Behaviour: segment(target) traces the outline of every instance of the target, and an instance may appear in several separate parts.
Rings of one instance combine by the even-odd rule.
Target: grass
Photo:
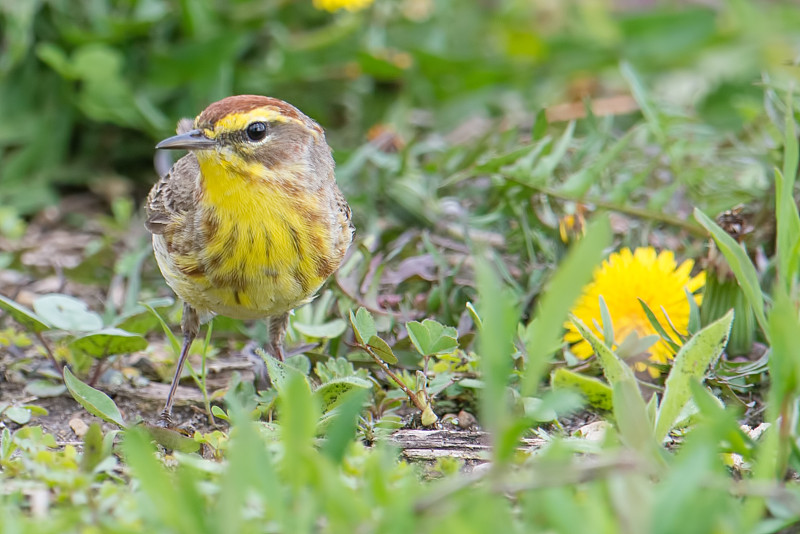
[[[790,3],[735,0],[714,7],[660,2],[638,10],[597,2],[479,4],[378,0],[365,11],[326,13],[305,2],[109,2],[82,5],[31,2],[0,9],[6,54],[0,61],[0,157],[4,166],[0,190],[0,276],[11,281],[0,302],[0,366],[9,385],[0,401],[0,532],[424,532],[450,530],[460,532],[792,532],[800,521],[797,403],[800,393],[800,355],[796,354],[800,225],[794,190],[798,164],[795,84],[800,17]],[[355,214],[358,239],[346,263],[314,302],[296,311],[289,329],[289,346],[303,348],[284,365],[265,359],[273,387],[260,391],[237,375],[224,387],[212,386],[210,366],[266,342],[265,327],[219,318],[197,352],[204,424],[191,432],[160,431],[148,424],[147,410],[120,409],[119,385],[168,380],[175,356],[161,345],[178,312],[152,260],[135,204],[153,181],[152,146],[179,117],[193,115],[215,98],[248,91],[287,98],[325,126],[337,160],[337,178]],[[679,259],[693,258],[718,281],[681,334],[663,322],[654,333],[676,344],[675,357],[656,380],[632,371],[631,360],[647,351],[647,339],[614,339],[622,324],[610,305],[595,322],[572,320],[596,355],[579,361],[561,341],[573,302],[608,252],[638,245],[672,250]],[[404,462],[389,435],[398,428],[440,425],[454,432],[453,415],[467,422],[473,413],[490,446],[482,468],[449,457],[428,463]],[[94,423],[75,442],[43,431],[46,396],[64,394],[58,366],[67,363],[66,386]],[[746,232],[739,238],[717,215],[736,206]],[[149,357],[149,376],[134,363],[143,352]],[[48,277],[72,297],[54,296]],[[545,443],[534,450],[522,439],[534,436]]]

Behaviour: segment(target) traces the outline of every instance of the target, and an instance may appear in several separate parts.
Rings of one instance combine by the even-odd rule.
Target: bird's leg
[[[199,330],[199,318],[195,309],[184,302],[183,316],[181,324],[184,338],[182,348],[175,372],[167,398],[165,406],[160,416],[160,420],[165,426],[170,427],[174,426],[172,419],[172,407],[176,390],[178,384],[188,355],[189,349]]]
[[[271,355],[280,361],[284,361],[285,357],[283,347],[286,331],[289,321],[289,312],[273,317],[269,319],[269,328],[270,336],[269,351]]]

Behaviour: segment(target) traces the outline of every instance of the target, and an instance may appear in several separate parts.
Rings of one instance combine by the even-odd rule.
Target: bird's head
[[[186,149],[194,152],[202,168],[207,165],[221,165],[232,171],[252,175],[255,169],[262,169],[267,175],[282,168],[297,168],[307,164],[313,167],[332,161],[322,128],[292,105],[275,98],[253,95],[240,95],[226,98],[210,105],[196,117],[189,130],[163,140],[156,145],[156,149]]]

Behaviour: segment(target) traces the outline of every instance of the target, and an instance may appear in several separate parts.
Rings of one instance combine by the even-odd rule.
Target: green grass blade
[[[526,329],[524,341],[528,358],[522,389],[522,396],[532,396],[553,353],[559,345],[565,319],[586,285],[591,279],[593,271],[603,258],[604,250],[610,245],[612,237],[610,225],[607,217],[601,217],[589,224],[585,237],[575,243],[570,250],[540,298],[533,320]]]
[[[724,256],[752,307],[758,323],[768,340],[769,335],[764,307],[764,299],[757,272],[744,249],[735,240],[699,209],[695,208],[694,213],[695,219],[710,232],[713,239]]]

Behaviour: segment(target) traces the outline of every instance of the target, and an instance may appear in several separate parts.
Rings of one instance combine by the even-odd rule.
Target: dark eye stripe
[[[254,122],[247,126],[245,132],[248,139],[255,142],[263,139],[266,137],[268,129],[267,124],[259,121],[260,122]]]

